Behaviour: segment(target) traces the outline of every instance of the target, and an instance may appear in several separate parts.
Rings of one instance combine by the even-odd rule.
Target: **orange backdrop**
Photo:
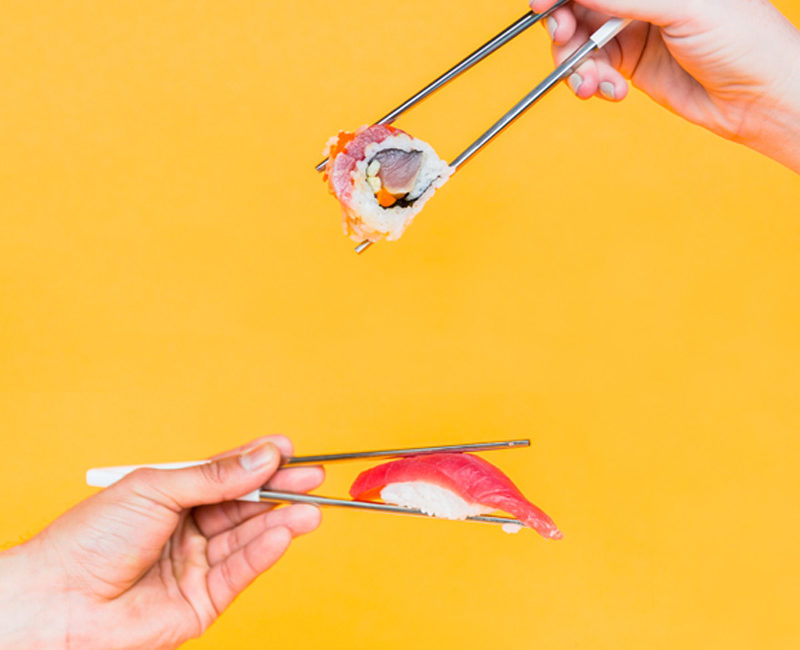
[[[192,648],[593,648],[789,648],[799,643],[800,425],[800,179],[758,155],[684,123],[636,92],[621,105],[578,101],[560,87],[459,173],[397,244],[381,244],[358,258],[340,231],[338,210],[313,168],[329,135],[374,119],[526,10],[524,2],[408,0],[404,2],[30,2],[5,0],[0,36],[0,417],[3,434],[0,529],[7,544],[22,539],[93,490],[82,485],[89,466],[191,458],[222,450],[269,431],[289,434],[304,453],[531,436],[532,449],[490,455],[564,529],[566,540],[550,544],[530,533],[510,537],[491,527],[327,510],[319,533],[299,541],[282,563],[262,579]],[[551,68],[545,34],[537,27],[399,123],[451,159]],[[342,494],[361,465],[332,467],[322,493]],[[800,24],[798,2],[782,0],[779,7]]]

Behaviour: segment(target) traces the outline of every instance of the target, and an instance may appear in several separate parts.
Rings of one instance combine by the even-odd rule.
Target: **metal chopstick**
[[[608,21],[598,30],[582,45],[578,48],[538,85],[464,151],[450,163],[451,167],[457,169],[533,105],[537,101],[562,80],[569,76],[573,69],[617,35],[630,21],[617,18],[613,18]]]
[[[291,466],[314,465],[340,461],[366,459],[393,458],[426,455],[437,453],[460,453],[529,447],[531,443],[529,439],[512,440],[491,442],[409,448],[316,455],[287,457],[283,461],[282,466],[287,467]]]
[[[570,0],[561,0],[547,11],[539,14],[528,12],[497,35],[408,99],[381,118],[374,124],[391,124],[402,114],[476,64],[497,50],[560,7]],[[327,158],[316,166],[316,171],[322,171],[328,163]]]
[[[390,513],[396,514],[426,517],[438,519],[442,518],[427,514],[419,510],[395,505],[373,502],[342,499],[313,495],[267,490],[259,490],[259,499],[264,502],[301,503],[322,506],[330,506]],[[524,526],[521,521],[513,518],[497,516],[479,515],[467,517],[466,521],[504,525],[515,525]]]
[[[539,84],[474,142],[450,163],[450,166],[457,170],[461,165],[473,156],[526,111],[543,96],[561,81],[568,77],[573,70],[592,54],[603,47],[629,24],[629,20],[613,18],[608,21],[558,66]],[[355,247],[355,253],[360,254],[366,250],[374,243],[370,240],[364,240]]]

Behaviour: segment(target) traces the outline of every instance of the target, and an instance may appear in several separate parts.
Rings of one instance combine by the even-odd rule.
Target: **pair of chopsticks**
[[[524,439],[492,442],[370,451],[317,455],[285,457],[280,465],[287,468],[356,460],[392,459],[441,453],[459,453],[508,449],[516,449],[530,446],[530,440]],[[260,489],[242,497],[238,500],[278,503],[302,503],[320,506],[329,506],[425,517],[436,518],[419,510],[383,503],[344,499],[315,495]],[[86,477],[87,484],[94,487],[107,487],[137,469],[145,467],[160,469],[176,469],[204,464],[210,461],[187,461],[181,462],[96,468],[88,470]],[[468,517],[467,521],[505,525],[523,525],[519,520],[507,517],[482,515]]]
[[[584,44],[580,46],[530,92],[450,163],[450,167],[456,170],[479,151],[561,81],[569,77],[573,70],[596,51],[601,49],[626,27],[631,21],[626,19],[612,18],[594,32]],[[497,50],[568,2],[570,0],[561,0],[547,11],[539,14],[529,12],[509,26],[460,62],[380,119],[374,124],[391,124],[402,114],[426,98],[434,92]],[[375,242],[368,239],[363,241],[355,247],[355,252],[360,255]],[[316,165],[316,171],[322,171],[328,163],[328,158]]]

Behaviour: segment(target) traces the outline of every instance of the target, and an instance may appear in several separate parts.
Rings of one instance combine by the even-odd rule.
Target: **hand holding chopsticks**
[[[266,482],[305,491],[319,485],[323,472],[309,468],[277,473],[281,454],[292,453],[289,439],[271,435],[216,458],[212,466],[171,471],[144,471],[78,503],[49,524],[43,532],[0,555],[0,649],[63,648],[68,640],[72,648],[114,648],[128,650],[147,648],[175,648],[204,632],[250,583],[276,563],[296,537],[315,531],[321,519],[318,509],[302,505],[276,509],[260,504],[230,502],[231,496],[255,489]]]
[[[526,439],[494,442],[463,444],[341,453],[306,456],[291,456],[282,459],[281,466],[287,468],[355,460],[395,459],[445,453],[458,453],[507,449],[516,449],[530,446],[530,441]],[[330,506],[416,516],[429,516],[419,510],[381,503],[304,494],[261,488],[236,499],[242,501],[292,503],[306,503],[321,506]],[[186,461],[184,462],[107,467],[91,469],[87,472],[86,478],[87,484],[96,487],[107,487],[139,468],[168,469],[179,469],[205,464],[210,461]],[[506,517],[476,515],[466,519],[470,521],[508,525],[521,524],[518,520]]]
[[[450,167],[456,170],[517,119],[535,103],[561,81],[569,77],[576,68],[596,51],[601,49],[632,21],[613,17],[592,34],[588,40],[571,54],[531,91],[451,162]],[[429,96],[434,92],[473,66],[566,3],[568,0],[560,0],[546,11],[537,14],[530,12],[519,19],[442,75],[380,119],[374,124],[391,124],[402,114]],[[370,239],[365,239],[355,247],[355,253],[360,254],[369,248],[374,242]],[[324,170],[328,162],[327,158],[316,166],[317,171]]]

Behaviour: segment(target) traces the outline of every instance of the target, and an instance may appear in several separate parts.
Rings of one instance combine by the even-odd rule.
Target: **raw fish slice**
[[[421,151],[405,151],[398,149],[386,149],[377,153],[374,158],[381,164],[378,174],[382,182],[383,187],[391,194],[399,196],[409,193],[413,189],[423,161],[423,155]]]
[[[389,136],[405,133],[401,130],[392,126],[376,125],[368,128],[363,127],[355,133],[346,132],[342,131],[330,141],[324,153],[330,158],[330,165],[324,170],[324,179],[328,181],[331,192],[344,202],[351,200],[353,188],[351,174],[355,170],[357,162],[364,158],[366,146],[374,143],[379,144]]]
[[[423,482],[451,491],[468,503],[506,512],[515,516],[524,524],[534,529],[546,539],[560,539],[564,536],[552,520],[543,511],[526,499],[509,478],[497,468],[480,457],[464,453],[443,453],[404,458],[379,465],[361,473],[350,488],[350,495],[355,499],[376,499],[385,486],[398,483]]]

